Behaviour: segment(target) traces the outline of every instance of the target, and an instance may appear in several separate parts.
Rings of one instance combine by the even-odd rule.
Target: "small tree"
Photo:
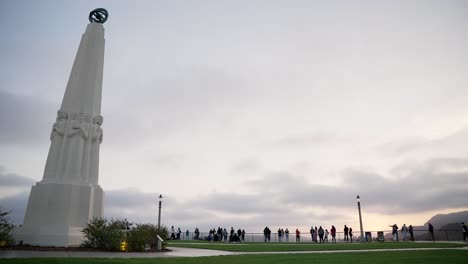
[[[10,223],[10,218],[9,220],[8,214],[11,212],[6,211],[1,208],[0,209],[0,246],[6,246],[14,244],[14,240],[11,233],[14,227],[14,225]]]

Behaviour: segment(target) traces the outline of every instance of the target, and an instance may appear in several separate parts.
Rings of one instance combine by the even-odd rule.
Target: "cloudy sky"
[[[298,228],[349,224],[359,230],[355,195],[362,197],[364,227],[368,230],[386,229],[392,223],[421,225],[434,214],[467,210],[468,160],[468,3],[464,1],[301,1],[297,0],[269,1],[254,0],[226,1],[32,1],[0,0],[0,196],[0,206],[12,211],[12,220],[21,224],[31,185],[41,180],[50,143],[49,134],[62,98],[81,36],[87,24],[89,10],[104,6],[110,14],[106,27],[106,45],[102,107],[104,138],[101,148],[100,186],[106,191],[105,216],[124,217],[136,222],[157,222],[157,195],[164,195],[162,223],[192,230],[197,226],[203,230],[217,226],[245,228],[247,232],[260,232],[264,226]]]

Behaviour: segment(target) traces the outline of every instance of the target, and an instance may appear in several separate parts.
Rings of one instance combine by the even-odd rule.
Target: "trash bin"
[[[372,237],[371,232],[365,232],[365,236],[366,242],[372,242]]]
[[[382,231],[378,231],[377,234],[377,240],[380,242],[384,242],[385,238],[384,240],[384,232]]]

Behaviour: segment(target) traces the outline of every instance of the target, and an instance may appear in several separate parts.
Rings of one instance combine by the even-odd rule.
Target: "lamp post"
[[[163,198],[161,194],[160,194],[158,198],[159,198],[159,206],[158,221],[158,230],[160,230],[161,226],[161,214],[162,198]]]
[[[361,242],[365,241],[364,233],[363,228],[361,212],[360,197],[358,194],[356,198],[358,207],[359,215],[360,226],[361,238]]]

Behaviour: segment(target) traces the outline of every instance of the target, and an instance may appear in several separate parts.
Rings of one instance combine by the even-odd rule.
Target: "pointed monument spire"
[[[103,135],[101,109],[102,86],[104,55],[104,29],[102,24],[107,20],[108,14],[105,9],[100,8],[92,11],[89,17],[90,23],[82,37],[65,92],[60,110],[58,110],[57,119],[52,128],[51,137],[51,144],[42,181],[32,187],[24,220],[24,224],[18,235],[18,239],[28,244],[35,245],[70,246],[79,245],[83,237],[81,230],[91,218],[102,217],[104,193],[98,183],[99,159],[99,150]]]

